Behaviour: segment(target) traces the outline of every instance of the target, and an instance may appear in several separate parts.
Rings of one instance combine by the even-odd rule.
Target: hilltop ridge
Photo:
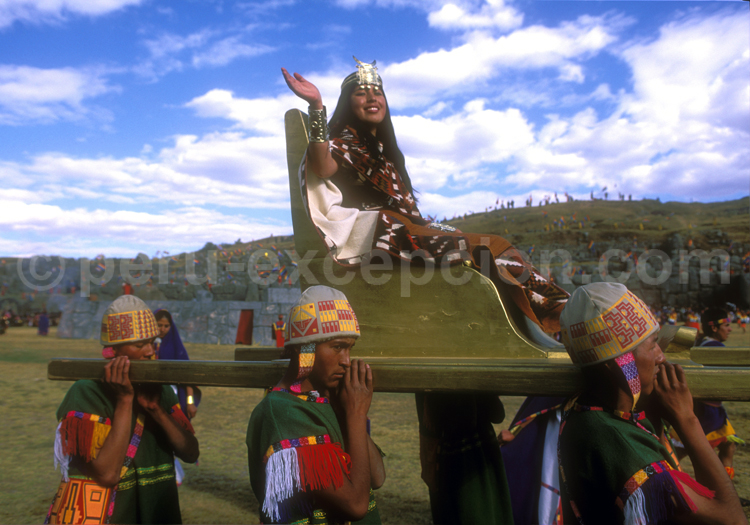
[[[579,274],[593,274],[598,267],[601,255],[609,250],[622,250],[632,260],[608,263],[607,270],[628,271],[645,251],[659,249],[663,258],[677,262],[680,250],[722,250],[730,256],[725,264],[732,274],[750,270],[750,197],[730,201],[711,203],[662,202],[648,199],[633,201],[610,200],[576,201],[491,210],[442,221],[466,232],[494,234],[506,237],[538,267],[554,278],[560,278],[564,273],[572,275],[574,284],[580,284]],[[92,260],[50,256],[31,258],[0,257],[0,309],[39,311],[52,295],[85,294],[93,300],[111,300],[122,293],[125,280],[131,281],[135,294],[145,299],[193,300],[202,297],[217,300],[262,300],[268,288],[298,286],[292,277],[296,266],[293,235],[271,237],[250,242],[218,243],[208,242],[197,251],[174,254],[159,251],[153,258],[141,252],[132,259],[100,256]],[[543,258],[556,249],[570,255],[568,260]],[[715,259],[711,270],[722,270]]]

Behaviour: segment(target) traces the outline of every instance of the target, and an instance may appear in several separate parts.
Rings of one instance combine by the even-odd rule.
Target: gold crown
[[[371,64],[364,63],[353,56],[354,59],[357,64],[357,71],[351,74],[345,78],[342,84],[342,88],[352,84],[356,84],[360,86],[379,86],[382,90],[382,80],[377,72],[376,61],[375,59]]]

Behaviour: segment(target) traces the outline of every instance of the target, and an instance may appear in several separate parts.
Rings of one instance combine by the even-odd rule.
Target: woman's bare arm
[[[194,390],[192,386],[187,386],[186,389],[187,403],[185,415],[192,420],[197,414],[197,407],[194,403],[190,403],[191,398],[193,398],[194,394]]]
[[[338,164],[331,154],[328,141],[320,143],[311,142],[308,147],[308,166],[315,174],[324,179],[329,178],[335,174],[338,169]],[[320,110],[324,107],[320,93],[316,86],[307,80],[298,73],[290,74],[285,68],[281,68],[285,80],[289,88],[299,97],[306,101],[312,109]]]

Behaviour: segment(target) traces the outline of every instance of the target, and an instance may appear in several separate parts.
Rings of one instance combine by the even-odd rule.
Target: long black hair
[[[387,100],[385,106],[386,111],[384,119],[376,128],[376,136],[372,135],[369,127],[355,116],[351,108],[351,95],[359,85],[355,82],[343,87],[335,110],[329,122],[329,134],[331,138],[339,137],[344,128],[348,126],[354,129],[359,137],[364,143],[372,158],[384,163],[386,158],[393,163],[408,191],[414,195],[414,191],[405,164],[405,158],[397,143]],[[383,143],[383,152],[381,153],[378,146],[379,141]]]

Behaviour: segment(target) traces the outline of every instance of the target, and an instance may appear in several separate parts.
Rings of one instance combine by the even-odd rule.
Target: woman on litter
[[[491,260],[489,275],[498,287],[507,286],[513,299],[528,317],[549,333],[559,331],[559,314],[569,294],[541,276],[506,239],[495,235],[464,233],[449,226],[430,222],[421,216],[402,153],[398,147],[382,82],[374,64],[365,64],[357,60],[357,71],[344,78],[338,103],[329,124],[319,89],[297,73],[291,74],[282,67],[282,72],[290,89],[309,104],[309,146],[300,170],[302,195],[311,218],[335,260],[343,265],[356,265],[373,250],[382,250],[397,258],[410,260],[418,250],[422,257],[458,264],[468,259],[478,268],[484,258]],[[491,257],[480,257],[489,249]]]

